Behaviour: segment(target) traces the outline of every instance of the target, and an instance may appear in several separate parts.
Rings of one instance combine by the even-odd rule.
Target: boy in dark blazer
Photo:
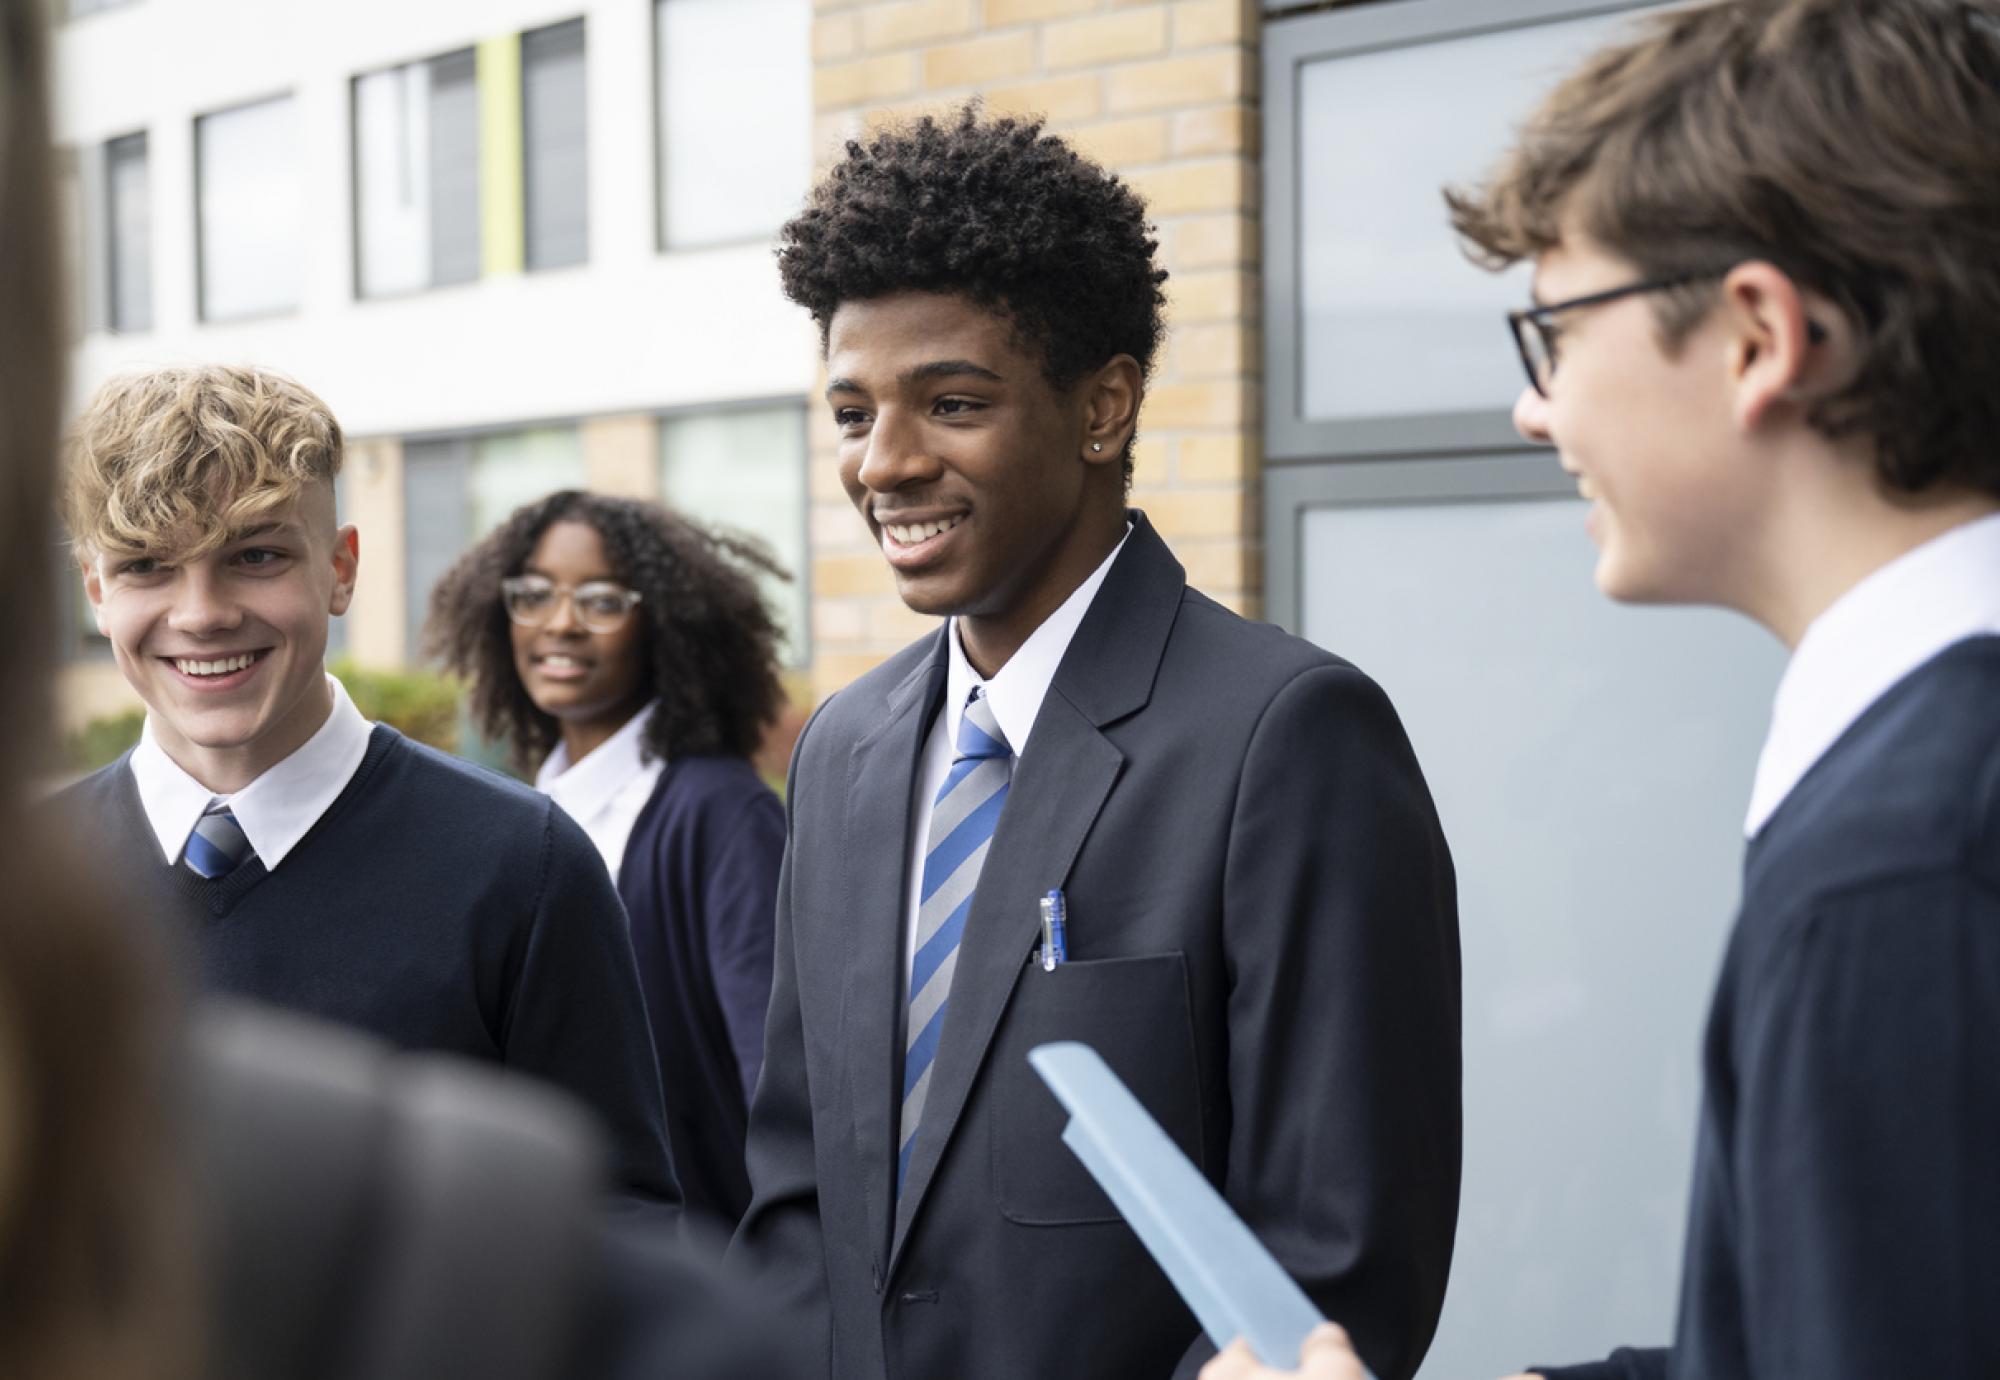
[[[1082,1039],[1103,1054],[1324,1308],[1347,1321],[1383,1380],[1412,1374],[1434,1331],[1451,1253],[1460,1170],[1459,968],[1452,864],[1418,766],[1388,700],[1353,666],[1274,628],[1244,621],[1187,586],[1181,565],[1125,495],[1146,376],[1162,332],[1160,273],[1137,196],[1038,126],[964,112],[854,144],[782,236],[783,281],[823,329],[842,480],[911,607],[950,621],[831,699],[805,729],[792,766],[774,994],[747,1149],[753,1196],[734,1249],[800,1317],[834,1377],[1190,1376],[1210,1351],[1168,1282],[1059,1138],[1063,1114],[1024,1060],[1043,1041]],[[1066,945],[1047,946],[1038,904],[1057,891],[1067,907]]]
[[[1671,1350],[1622,1350],[1605,1362],[1542,1371],[1565,1380],[1834,1380],[1902,1376],[1963,1380],[2000,1375],[2000,385],[2000,6],[1989,0],[1740,0],[1666,14],[1634,40],[1599,54],[1550,96],[1488,186],[1451,197],[1456,226],[1492,264],[1534,260],[1536,304],[1513,318],[1529,378],[1514,415],[1524,436],[1554,444],[1591,507],[1599,587],[1620,601],[1717,604],[1750,615],[1792,648],[1749,803],[1743,896],[1710,1014],[1679,1320]],[[1354,1362],[1329,1342],[1306,1373],[1345,1380]],[[1210,1380],[1260,1374],[1237,1352]]]

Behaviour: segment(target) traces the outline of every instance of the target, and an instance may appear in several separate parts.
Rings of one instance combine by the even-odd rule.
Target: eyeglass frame
[[[1534,367],[1534,357],[1527,338],[1527,328],[1532,328],[1548,361],[1548,379],[1554,378],[1557,359],[1555,345],[1548,333],[1550,320],[1557,314],[1612,302],[1631,296],[1674,289],[1694,283],[1725,277],[1732,269],[1715,269],[1644,280],[1562,301],[1509,311],[1507,317],[1517,351],[1532,388],[1544,400],[1550,398],[1545,382]],[[1807,318],[1808,339],[1817,345],[1827,339],[1827,333],[1819,323]]]
[[[546,627],[555,617],[563,602],[567,600],[578,625],[588,632],[603,634],[615,633],[626,624],[635,608],[643,601],[643,593],[608,579],[588,580],[576,585],[563,585],[537,574],[524,574],[502,578],[500,603],[510,622],[525,628],[538,629]],[[624,608],[608,626],[598,626],[586,615],[578,596],[593,588],[615,591],[623,600]],[[534,622],[518,616],[510,601],[517,592],[545,585],[551,600],[546,615]]]

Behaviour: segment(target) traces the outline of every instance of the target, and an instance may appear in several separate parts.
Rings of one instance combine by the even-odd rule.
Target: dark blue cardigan
[[[636,821],[617,876],[661,1071],[669,1139],[688,1211],[710,1214],[732,1229],[750,1200],[744,1155],[748,1102],[762,1064],[764,1025],[771,990],[777,880],[784,847],[784,807],[744,758],[698,756],[671,760]]]
[[[1743,906],[1731,939],[1706,1034],[1704,1091],[1677,1337],[1672,1351],[1625,1351],[1594,1365],[1541,1369],[1564,1380],[1835,1380],[1851,1377],[1987,1380],[2000,1375],[2000,636],[1962,640],[1899,683],[1866,712],[1800,782],[1747,852]]]

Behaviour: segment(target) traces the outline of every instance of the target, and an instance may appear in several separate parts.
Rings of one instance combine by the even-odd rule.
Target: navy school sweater
[[[599,855],[582,830],[545,796],[377,726],[353,779],[273,873],[255,859],[214,882],[163,861],[126,757],[57,795],[53,807],[74,813],[135,899],[174,922],[206,987],[361,1028],[404,1048],[445,1052],[497,1063],[565,1089],[588,1103],[604,1123],[620,1187],[634,1198],[679,1207],[679,1193],[665,1136],[659,1077],[621,906]]]
[[[761,1067],[765,1020],[771,992],[777,885],[785,841],[785,809],[748,761],[740,757],[693,756],[670,761],[630,833],[618,877],[665,1088],[668,1134],[687,1209],[733,1229],[750,1199],[744,1156],[748,1105]]]
[[[1605,1362],[1541,1371],[1560,1380],[1839,1380],[1907,1376],[1938,1380],[2000,1377],[2000,636],[1980,636],[1952,645],[1880,698],[1808,773],[1748,849],[1742,910],[1731,936],[1705,1038],[1703,1095],[1679,1318],[1672,1351],[1621,1351]]]

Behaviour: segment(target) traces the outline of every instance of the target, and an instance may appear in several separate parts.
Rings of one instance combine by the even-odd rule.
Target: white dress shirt
[[[1069,645],[1131,531],[1130,522],[1116,548],[1029,637],[991,680],[982,680],[963,652],[956,618],[947,623],[948,665],[945,699],[923,749],[916,778],[908,846],[909,868],[906,887],[902,973],[905,1006],[917,935],[927,837],[936,798],[951,768],[960,721],[973,689],[983,686],[997,723],[1017,760],[1025,755],[1036,718]]]
[[[559,743],[539,769],[534,784],[580,824],[604,858],[613,880],[617,879],[631,831],[666,766],[664,759],[647,757],[644,750],[645,725],[658,701],[649,702],[612,736],[572,765],[565,745]]]
[[[180,767],[159,745],[149,715],[130,762],[142,806],[169,867],[178,862],[190,833],[213,803],[227,804],[267,872],[276,868],[346,788],[367,752],[373,726],[357,711],[339,679],[327,676],[333,703],[327,719],[307,742],[231,796],[216,795]]]
[[[1760,756],[1745,826],[1749,838],[1758,835],[1801,779],[1863,713],[1897,683],[1952,644],[1972,636],[2000,633],[2000,514],[1959,526],[1878,569],[1856,585],[1811,623],[1790,660],[1777,690],[1769,735]]]

